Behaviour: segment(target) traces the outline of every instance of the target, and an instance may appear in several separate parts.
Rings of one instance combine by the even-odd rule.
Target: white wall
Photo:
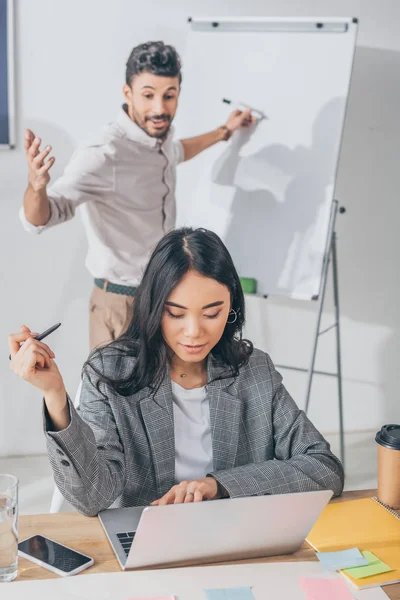
[[[16,0],[17,26],[16,71],[17,80],[18,144],[16,151],[0,153],[0,190],[2,206],[0,245],[0,337],[4,354],[0,364],[0,455],[43,452],[44,440],[41,432],[40,393],[15,377],[8,367],[6,336],[24,323],[39,331],[60,320],[63,327],[49,339],[71,394],[78,384],[80,368],[88,353],[87,304],[92,283],[84,267],[86,244],[79,218],[35,238],[22,231],[17,216],[27,178],[22,142],[26,125],[53,145],[57,161],[53,171],[54,177],[60,174],[75,145],[113,117],[121,103],[125,61],[132,46],[150,39],[164,39],[184,53],[187,16],[256,16],[359,16],[360,30],[336,195],[348,210],[338,223],[346,429],[376,428],[384,422],[399,420],[396,367],[400,360],[397,341],[400,327],[398,278],[395,267],[400,248],[396,230],[399,217],[397,181],[400,122],[397,115],[400,102],[400,39],[398,35],[400,4],[395,0],[328,0],[305,0],[301,3],[294,0],[201,0],[148,1],[143,3],[132,0]],[[270,351],[275,361],[307,367],[314,329],[315,305],[284,300],[261,302],[253,297],[249,303],[248,333],[257,345]],[[337,399],[334,378],[315,377],[310,416],[323,431],[337,429]],[[318,367],[328,371],[334,369],[334,350],[332,333],[321,340]],[[284,377],[292,394],[302,406],[305,389],[305,375],[288,373]],[[330,324],[332,308],[329,292],[324,323]],[[218,125],[210,114],[210,127]]]

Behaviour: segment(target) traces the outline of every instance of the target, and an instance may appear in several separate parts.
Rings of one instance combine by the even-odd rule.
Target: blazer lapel
[[[141,391],[142,399],[139,398],[140,406],[151,449],[156,478],[157,491],[161,498],[174,485],[175,471],[175,453],[172,390],[169,373],[169,371],[155,395],[150,395],[149,389],[145,395],[145,390]]]
[[[235,461],[238,448],[239,432],[242,402],[237,397],[237,389],[238,383],[236,378],[230,377],[224,379],[212,381],[227,369],[223,364],[219,362],[211,355],[209,355],[208,366],[208,376],[207,395],[209,399],[214,471],[219,471],[229,469],[235,466]]]

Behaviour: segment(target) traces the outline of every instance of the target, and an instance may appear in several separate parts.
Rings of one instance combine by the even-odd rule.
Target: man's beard
[[[132,111],[133,118],[135,122],[145,133],[151,137],[159,139],[163,139],[168,135],[171,125],[172,120],[170,116],[166,114],[146,116],[144,119],[139,116],[133,106]],[[159,132],[151,132],[147,129],[146,124],[153,121],[158,122],[157,121],[167,120],[168,123],[167,128]]]

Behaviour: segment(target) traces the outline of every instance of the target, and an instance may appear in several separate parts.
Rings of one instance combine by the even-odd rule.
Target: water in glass
[[[18,560],[18,544],[17,523],[18,511],[16,486],[10,484],[8,488],[5,488],[4,481],[4,476],[0,475],[0,582],[12,581],[17,576]],[[3,478],[3,489],[1,489],[1,482]]]

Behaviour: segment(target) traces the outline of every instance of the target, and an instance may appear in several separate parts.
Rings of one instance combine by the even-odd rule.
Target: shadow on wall
[[[298,146],[293,149],[277,144],[267,145],[254,154],[240,157],[240,152],[259,127],[254,127],[248,132],[235,135],[230,145],[214,166],[212,176],[216,184],[234,186],[236,190],[231,209],[231,218],[225,238],[235,263],[242,275],[257,278],[260,294],[289,294],[294,290],[309,290],[316,278],[312,273],[318,273],[321,260],[320,248],[325,247],[325,236],[319,243],[319,248],[312,249],[312,241],[318,222],[326,221],[330,212],[326,207],[327,188],[332,185],[337,148],[331,143],[332,137],[341,125],[344,100],[338,97],[323,107],[313,125],[311,147]],[[271,190],[281,186],[284,181],[284,201],[280,202]],[[260,261],[255,257],[264,257]]]
[[[371,392],[368,406],[386,422],[400,420],[398,381],[398,366],[400,362],[400,280],[397,258],[400,254],[399,156],[400,122],[398,115],[400,103],[400,52],[364,47],[358,47],[356,52],[341,152],[335,196],[346,209],[346,214],[337,217],[340,306],[342,318],[342,338],[344,382],[360,381],[360,390],[371,384],[377,392]],[[252,298],[251,331],[260,346],[272,352],[278,362],[308,367],[311,354],[314,319],[308,332],[306,312],[316,314],[317,304],[278,297],[262,302]],[[291,310],[304,318],[291,321],[290,332],[285,330],[285,342],[268,338],[274,327],[268,307],[271,303]],[[325,349],[317,367],[327,371],[335,369],[334,333],[327,334]],[[363,402],[363,397],[351,397],[345,392],[345,409],[351,406],[354,429],[357,425],[355,417]],[[333,308],[331,277],[329,272],[325,309],[326,326],[330,325]],[[255,192],[266,204],[271,205],[275,200],[263,192]],[[242,208],[242,224],[250,217],[243,209],[249,210],[248,201]],[[293,350],[300,335],[302,352]],[[384,332],[374,338],[369,334],[373,329]],[[321,400],[312,396],[311,407]],[[249,244],[256,244],[252,235],[248,235]],[[379,406],[372,406],[371,402],[379,402]],[[293,360],[288,363],[288,354]],[[237,228],[241,224],[238,217]]]
[[[400,279],[396,260],[400,253],[400,207],[398,182],[400,126],[398,111],[400,104],[400,52],[358,46],[356,53],[338,173],[335,196],[346,209],[346,214],[337,217],[340,308],[342,317],[351,321],[347,331],[344,318],[342,323],[342,341],[344,382],[357,380],[361,383],[376,387],[375,401],[382,403],[375,409],[384,421],[400,421],[398,394],[398,366],[400,362]],[[300,322],[298,327],[292,322],[292,339],[302,334],[303,351],[294,362],[299,366],[308,366],[311,353],[312,328],[307,335]],[[317,303],[296,301],[281,297],[271,300],[276,305],[316,313]],[[330,340],[324,342],[332,348],[330,362],[325,361],[319,368],[332,371],[335,367],[334,334],[329,332]],[[266,303],[258,315],[260,326],[266,333],[271,330]],[[352,411],[355,415],[364,402],[362,397],[349,397],[345,394],[345,407],[353,405]],[[330,271],[324,313],[333,314],[333,301]],[[378,342],[369,335],[372,328],[384,332],[378,337],[385,340]],[[267,348],[274,340],[268,341],[268,334],[263,345]],[[285,362],[285,353],[281,352],[281,362]],[[331,318],[326,318],[326,325],[331,324]],[[319,399],[311,398],[311,406]]]

